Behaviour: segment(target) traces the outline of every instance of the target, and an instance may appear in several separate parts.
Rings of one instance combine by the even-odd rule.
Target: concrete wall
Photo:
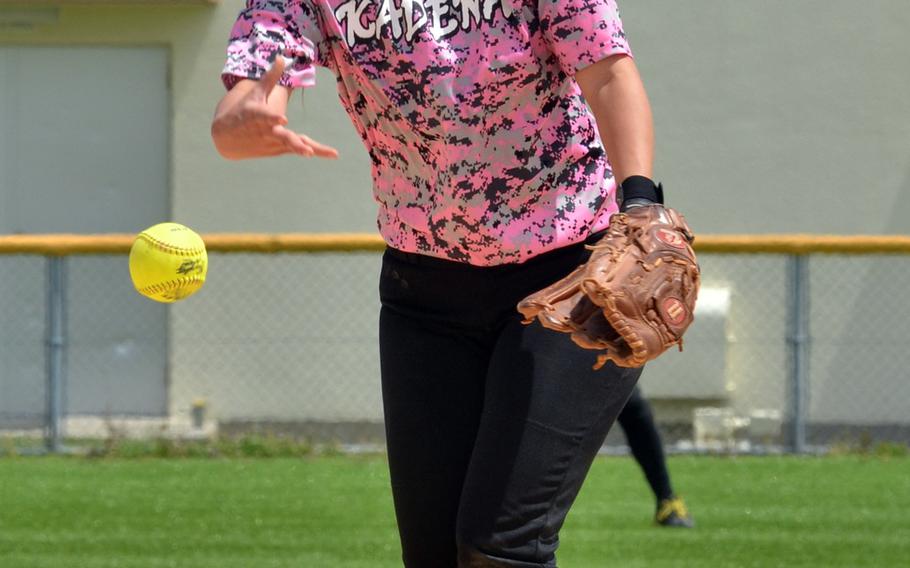
[[[698,231],[706,233],[757,232],[890,233],[907,231],[910,211],[910,96],[910,73],[905,72],[910,51],[910,6],[902,0],[870,0],[860,9],[846,0],[770,0],[761,4],[704,0],[682,3],[638,0],[620,3],[625,23],[654,106],[658,144],[657,173],[665,182],[673,204],[684,210]],[[297,95],[291,113],[294,126],[340,148],[343,158],[336,163],[289,158],[234,164],[218,159],[208,138],[209,118],[222,89],[218,81],[227,33],[242,2],[230,0],[215,6],[61,6],[56,23],[38,25],[31,29],[0,28],[0,42],[7,44],[164,44],[171,48],[173,107],[173,215],[203,231],[372,231],[374,207],[370,198],[368,162],[348,120],[337,103],[331,74],[320,72],[317,87],[306,94],[306,109]]]
[[[620,0],[627,31],[653,103],[657,135],[657,176],[666,183],[669,202],[684,212],[698,233],[907,233],[910,214],[910,55],[910,5],[904,0],[871,0],[860,7],[848,0],[769,0],[764,2]],[[338,162],[286,158],[230,164],[217,157],[207,133],[213,106],[223,91],[218,80],[227,33],[242,2],[234,0],[211,6],[60,6],[54,21],[26,29],[0,28],[0,43],[15,45],[165,45],[171,53],[171,217],[202,231],[374,231],[375,206],[370,198],[369,164],[349,121],[337,103],[332,76],[320,70],[317,87],[306,93],[305,107],[297,94],[290,113],[293,126],[341,150]],[[172,386],[187,397],[172,401],[172,411],[185,412],[193,385],[191,353],[185,351],[194,334],[215,323],[202,306],[243,300],[243,293],[221,292],[211,285],[206,301],[177,306],[171,315]],[[740,290],[731,313],[740,314],[739,328],[767,309]],[[770,380],[764,395],[759,384],[750,384],[747,395],[771,402],[781,400],[779,379]],[[756,360],[767,354],[762,345],[739,345],[730,356],[734,360]],[[298,323],[276,305],[272,319],[278,336]],[[871,276],[847,294],[852,298],[868,295],[877,283]],[[705,274],[709,283],[730,283],[727,273]],[[844,321],[864,317],[862,308],[844,310]],[[905,376],[894,376],[885,388],[908,382]]]
[[[653,102],[657,132],[657,172],[667,182],[670,199],[684,211],[696,230],[707,233],[809,232],[814,233],[906,233],[910,227],[910,109],[908,61],[910,57],[910,4],[901,0],[872,0],[859,5],[845,0],[771,0],[760,2],[638,0],[619,4]]]

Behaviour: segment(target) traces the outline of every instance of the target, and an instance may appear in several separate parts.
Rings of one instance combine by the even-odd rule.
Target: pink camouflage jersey
[[[339,97],[372,158],[373,196],[379,205],[378,227],[389,247],[481,266],[523,262],[537,254],[578,242],[606,226],[616,209],[614,179],[593,118],[572,76],[579,70],[612,54],[631,54],[614,0],[248,0],[232,30],[222,78],[228,88],[241,78],[260,78],[279,53],[292,61],[280,84],[294,88],[314,85],[316,64],[335,73]]]

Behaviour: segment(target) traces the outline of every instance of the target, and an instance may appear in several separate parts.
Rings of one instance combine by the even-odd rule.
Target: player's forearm
[[[256,88],[258,81],[249,79],[244,79],[237,82],[222,98],[217,105],[215,113],[215,120],[236,108],[236,106]],[[290,88],[278,85],[269,94],[266,104],[270,109],[278,113],[285,114],[292,92]]]
[[[654,136],[651,109],[643,84],[633,60],[623,55],[606,59],[580,71],[576,78],[596,119],[599,132],[613,168],[614,176],[618,183],[633,175],[653,177]]]

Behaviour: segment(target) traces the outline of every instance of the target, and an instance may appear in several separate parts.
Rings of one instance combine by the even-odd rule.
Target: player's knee
[[[517,566],[534,567],[556,567],[553,553],[545,552],[546,558],[537,558],[544,552],[534,543],[530,543],[525,547],[516,548],[493,545],[489,542],[469,542],[460,537],[457,541],[458,555],[458,568],[513,568]]]
[[[472,546],[463,543],[459,543],[458,548],[458,568],[477,568],[494,567],[498,565],[490,563],[488,557]]]
[[[507,564],[503,561],[488,554],[471,545],[463,543],[459,543],[458,548],[458,568],[498,568],[508,566],[514,566],[514,564]]]

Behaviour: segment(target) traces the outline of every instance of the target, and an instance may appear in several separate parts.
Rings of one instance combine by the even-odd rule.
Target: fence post
[[[46,443],[47,450],[53,453],[62,452],[62,420],[64,400],[66,332],[65,320],[66,312],[65,290],[66,286],[66,256],[48,256],[47,319],[47,421]]]
[[[806,422],[809,376],[809,345],[810,341],[809,318],[809,256],[805,254],[794,254],[789,257],[788,270],[788,323],[787,338],[790,364],[789,375],[789,384],[790,400],[789,409],[791,450],[795,453],[800,454],[805,452],[806,436]]]

